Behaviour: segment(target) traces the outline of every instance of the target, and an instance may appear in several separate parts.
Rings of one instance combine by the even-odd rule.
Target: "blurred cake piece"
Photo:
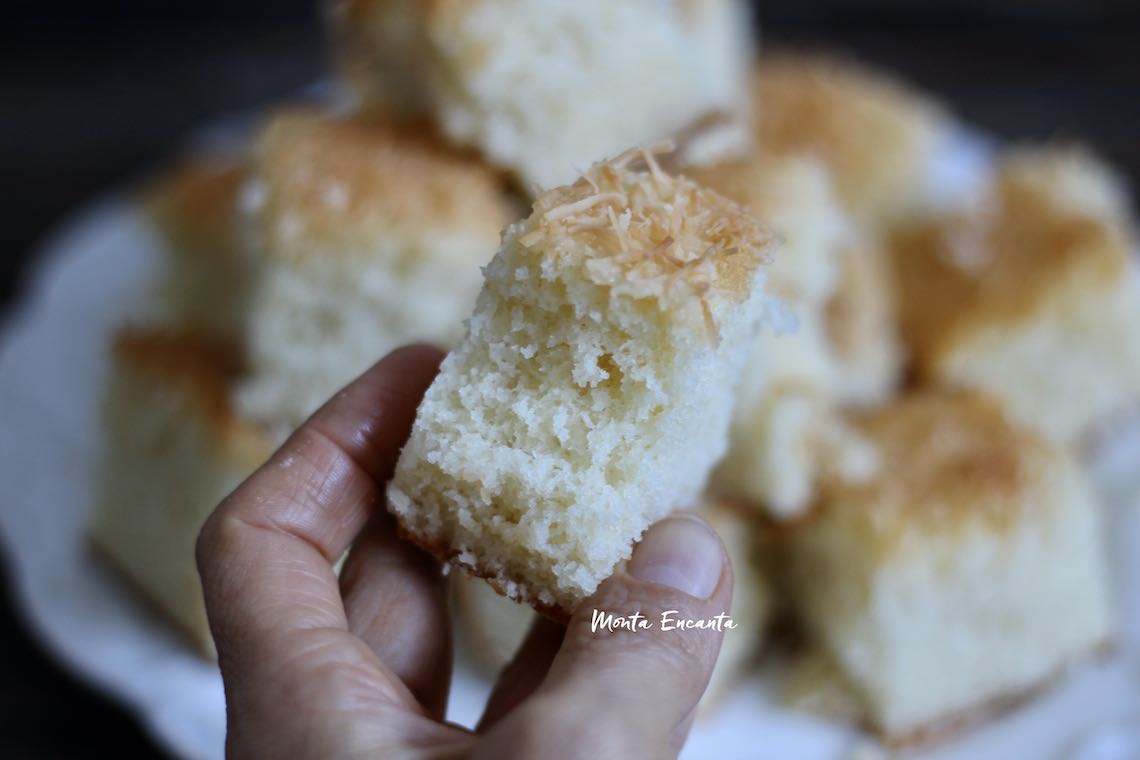
[[[1008,422],[996,405],[980,397],[931,393],[906,397],[869,414],[858,426],[878,447],[884,464],[878,477],[865,485],[829,484],[810,518],[789,529],[781,565],[789,603],[806,628],[837,662],[862,699],[868,719],[888,740],[898,743],[935,736],[1028,693],[1065,667],[1111,641],[1111,619],[1100,511],[1088,482],[1067,452]]]
[[[756,68],[753,87],[757,140],[760,152],[781,155],[807,152],[820,158],[834,175],[840,197],[861,221],[877,222],[908,210],[921,194],[933,153],[946,133],[948,120],[935,103],[881,74],[851,62],[804,55],[772,54],[763,56]]]
[[[897,323],[896,292],[889,263],[881,246],[859,236],[844,247],[839,260],[839,284],[826,305],[823,318],[825,335],[835,361],[833,396],[840,404],[851,407],[864,407],[882,403],[896,391],[900,383],[904,364],[904,351]]]
[[[787,518],[808,507],[822,469],[831,468],[857,477],[870,466],[865,452],[847,432],[836,410],[838,402],[856,397],[846,367],[848,356],[860,356],[893,339],[889,326],[878,324],[883,305],[869,300],[875,296],[860,282],[852,284],[852,260],[867,253],[857,246],[857,232],[835,195],[828,172],[816,157],[806,156],[781,157],[753,155],[746,159],[691,173],[694,178],[748,206],[782,238],[781,253],[770,266],[767,287],[795,316],[795,329],[780,333],[766,331],[758,335],[738,396],[731,429],[729,452],[713,475],[713,489],[719,494],[744,499]],[[832,340],[833,301],[844,298],[845,324],[840,328],[859,337],[844,338],[842,355]],[[865,337],[864,322],[884,329],[881,336]],[[881,372],[871,380],[887,384],[892,378]],[[862,311],[874,314],[869,320]]]
[[[219,154],[200,154],[189,157],[162,175],[148,190],[144,198],[144,207],[166,245],[168,267],[159,280],[159,298],[175,324],[191,329],[201,330],[228,340],[237,340],[242,333],[252,274],[250,257],[243,251],[239,229],[238,200],[245,173],[242,161],[236,157]]]
[[[901,329],[920,380],[980,389],[999,399],[1015,418],[1060,442],[1075,442],[1117,413],[1140,401],[1140,281],[1132,258],[1136,240],[1126,215],[1126,195],[1104,166],[1077,148],[1016,149],[1002,157],[992,187],[966,211],[907,225],[892,237],[891,258],[898,284]]]
[[[691,141],[693,156],[706,162],[743,148],[749,131],[738,126],[747,119],[748,77],[752,53],[748,5],[740,0],[592,0],[519,3],[508,0],[338,0],[332,3],[332,26],[344,75],[365,101],[395,114],[431,118],[453,142],[479,149],[489,161],[512,171],[528,189],[532,184],[549,187],[573,181],[587,166],[632,146],[677,137],[683,148]]]
[[[247,232],[259,264],[250,304],[247,340],[252,372],[239,391],[239,409],[281,435],[298,425],[329,396],[389,351],[407,342],[426,341],[450,346],[459,340],[482,281],[480,267],[489,261],[498,243],[500,230],[514,217],[514,209],[501,190],[501,177],[473,159],[447,150],[422,129],[394,126],[371,116],[338,117],[305,110],[282,111],[272,116],[256,138],[244,200]]]
[[[810,508],[821,482],[830,478],[856,482],[868,479],[878,470],[879,462],[875,450],[850,425],[832,400],[811,391],[792,387],[768,388],[761,401],[747,411],[738,409],[733,424],[732,449],[715,470],[711,485],[713,493],[741,500],[782,520],[796,518]]]
[[[201,525],[219,502],[272,453],[263,433],[233,415],[228,396],[238,371],[235,351],[228,345],[196,333],[124,331],[117,335],[113,346],[112,367],[103,410],[105,435],[97,501],[90,530],[95,545],[132,585],[187,634],[205,655],[213,652],[194,555],[195,542]]]
[[[407,535],[434,554],[492,582],[499,591],[557,618],[566,616],[612,572],[651,523],[698,498],[712,465],[724,453],[734,393],[755,332],[769,321],[773,304],[762,283],[773,242],[767,230],[740,206],[686,178],[665,175],[649,150],[634,150],[595,165],[578,181],[540,194],[529,217],[509,227],[492,262],[463,343],[447,357],[426,394],[388,490],[389,504]]]

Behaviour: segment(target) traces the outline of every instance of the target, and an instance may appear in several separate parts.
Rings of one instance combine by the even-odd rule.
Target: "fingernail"
[[[722,571],[723,557],[719,539],[705,523],[698,518],[687,516],[674,516],[653,525],[636,548],[627,566],[627,572],[634,578],[667,586],[701,599],[707,599],[715,590]]]

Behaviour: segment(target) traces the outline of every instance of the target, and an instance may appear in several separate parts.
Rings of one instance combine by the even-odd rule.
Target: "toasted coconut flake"
[[[708,333],[710,341],[714,345],[719,345],[721,339],[719,327],[714,318],[708,301],[703,295],[700,299],[701,310],[706,329]]]
[[[628,255],[630,251],[629,243],[624,230],[612,206],[607,206],[606,211],[614,233],[622,253]]]
[[[686,262],[675,255],[669,250],[666,249],[661,251],[661,256],[667,261],[675,266],[676,268],[680,269],[685,268]]]
[[[663,184],[669,182],[669,177],[664,174],[651,152],[647,148],[642,148],[641,153],[645,162],[649,169],[655,185],[659,192]]]
[[[675,240],[671,235],[667,235],[660,243],[645,252],[644,257],[649,258],[659,254],[666,255],[670,247],[674,244]]]
[[[536,228],[519,237],[519,241],[523,246],[528,248],[531,247],[540,241],[544,236],[544,232],[542,228]]]
[[[549,210],[546,214],[547,219],[556,221],[568,218],[591,208],[601,203],[622,203],[626,198],[619,192],[606,192],[596,194]]]
[[[545,192],[535,200],[536,215],[519,239],[527,247],[540,240],[552,256],[584,257],[591,271],[608,283],[620,277],[623,291],[661,300],[663,308],[672,308],[690,301],[711,337],[719,341],[719,314],[725,301],[738,301],[750,289],[756,267],[767,262],[766,249],[773,239],[766,229],[737,204],[682,177],[674,177],[663,170],[653,156],[670,148],[668,143],[627,151],[613,161],[593,165],[578,182]],[[608,259],[604,266],[590,266],[593,259]],[[596,236],[586,242],[573,239],[579,235]]]

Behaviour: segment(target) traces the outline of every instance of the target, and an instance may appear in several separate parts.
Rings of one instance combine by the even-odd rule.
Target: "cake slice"
[[[272,447],[261,431],[234,416],[228,398],[239,367],[233,347],[197,333],[128,330],[117,335],[112,349],[112,367],[103,410],[105,435],[97,499],[89,531],[97,548],[127,580],[187,635],[205,655],[214,653],[193,551],[199,530],[217,504],[272,453]]]
[[[389,490],[390,507],[408,536],[440,557],[489,580],[502,593],[556,617],[565,616],[630,554],[631,545],[654,520],[695,501],[714,462],[724,453],[734,391],[754,336],[771,304],[760,283],[771,242],[767,231],[741,207],[689,180],[664,175],[650,152],[634,150],[592,167],[578,182],[540,194],[528,219],[509,227],[491,264],[464,341],[446,360],[424,399]]]
[[[881,74],[849,61],[784,53],[763,56],[755,69],[752,92],[756,110],[754,125],[759,151],[777,155],[809,153],[822,160],[834,176],[840,197],[861,222],[875,224],[910,209],[923,194],[932,155],[947,133],[949,119],[934,102]]]
[[[158,178],[144,195],[143,206],[165,244],[166,267],[159,279],[158,297],[173,323],[209,333],[226,340],[238,340],[242,332],[252,278],[252,261],[243,248],[239,231],[238,199],[245,174],[243,163],[239,157],[215,153],[194,155],[185,159]]]
[[[364,101],[396,115],[431,118],[453,142],[478,149],[491,163],[510,169],[526,189],[535,184],[548,187],[573,181],[584,168],[631,145],[669,138],[693,138],[693,156],[708,161],[745,147],[751,40],[748,5],[740,0],[599,0],[516,2],[509,0],[342,0],[332,3],[332,27],[343,73]]]
[[[863,485],[828,484],[811,517],[788,530],[780,565],[789,605],[807,630],[835,661],[861,697],[870,724],[895,744],[936,736],[1030,692],[1069,665],[1110,642],[1112,625],[1101,512],[1089,483],[1070,455],[1032,432],[1008,422],[999,406],[981,397],[926,392],[893,402],[858,421],[859,429],[879,448],[883,466],[878,477]]]
[[[875,449],[850,426],[845,416],[832,399],[809,389],[792,386],[778,386],[767,389],[762,399],[747,410],[739,409],[735,412],[730,451],[714,472],[711,489],[714,493],[749,505],[781,521],[799,518],[811,508],[821,483],[829,479],[859,482],[872,477],[880,466]]]
[[[730,431],[729,451],[714,473],[712,487],[718,494],[745,501],[784,518],[799,514],[809,505],[818,479],[829,469],[857,477],[872,464],[852,436],[846,433],[836,405],[852,395],[844,354],[832,342],[832,303],[838,298],[850,299],[850,292],[839,293],[840,283],[849,291],[849,258],[863,255],[854,225],[835,194],[828,172],[816,157],[752,155],[747,159],[692,173],[694,177],[746,205],[769,224],[782,241],[781,256],[770,266],[768,289],[795,315],[796,329],[780,333],[765,332],[757,336],[739,393]],[[849,302],[851,312],[879,308],[860,299]]]
[[[421,127],[397,126],[368,114],[346,117],[294,108],[271,115],[254,142],[249,183],[244,191],[246,235],[259,264],[250,302],[246,341],[251,368],[239,391],[238,404],[242,414],[270,427],[279,438],[293,429],[333,393],[389,351],[407,342],[425,341],[451,346],[463,336],[462,320],[469,314],[482,281],[480,269],[494,253],[502,227],[517,216],[513,205],[504,194],[500,175],[472,158],[447,149]]]
[[[924,382],[979,389],[999,399],[1015,418],[1063,444],[1080,441],[1117,413],[1127,411],[1140,400],[1140,280],[1133,254],[1136,245],[1124,192],[1106,167],[1078,148],[1020,148],[1001,157],[992,187],[967,210],[903,226],[892,236],[891,259],[897,281],[902,335],[912,355],[916,375]]]

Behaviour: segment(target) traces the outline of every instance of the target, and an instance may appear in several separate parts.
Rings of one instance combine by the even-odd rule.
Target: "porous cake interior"
[[[629,171],[629,157],[596,166],[577,184],[542,195],[531,218],[511,227],[490,267],[464,344],[448,358],[424,401],[390,493],[392,507],[419,540],[496,583],[506,593],[544,607],[570,609],[612,571],[650,522],[695,499],[711,465],[723,453],[733,390],[765,300],[757,281],[767,234],[734,204],[687,181],[652,171]]]

